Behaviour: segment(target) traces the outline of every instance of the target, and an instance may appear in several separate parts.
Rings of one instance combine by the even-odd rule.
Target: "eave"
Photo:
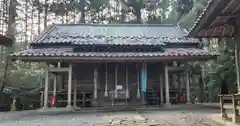
[[[176,61],[180,61],[184,60],[191,61],[203,61],[216,59],[218,55],[210,55],[206,56],[158,56],[148,57],[150,56],[136,57],[99,57],[95,56],[91,57],[77,57],[71,56],[73,57],[66,56],[68,57],[60,56],[20,56],[11,56],[12,61],[16,60],[20,60],[28,62],[54,62],[59,61],[77,63],[86,63],[107,62],[141,62],[145,61],[150,62],[155,62]]]
[[[232,21],[232,19],[237,18],[240,16],[240,2],[237,0],[212,0],[210,1],[209,1],[208,5],[204,10],[195,23],[190,31],[188,36],[201,38],[211,37],[215,38],[214,37],[218,38],[221,37],[232,37],[234,36],[236,31],[235,27],[236,25],[236,21]]]
[[[1,34],[0,35],[0,45],[7,46],[8,47],[13,45],[13,42],[11,38],[10,40],[10,38],[5,36]]]

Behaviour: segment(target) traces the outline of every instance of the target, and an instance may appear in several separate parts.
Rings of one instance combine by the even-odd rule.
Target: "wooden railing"
[[[221,116],[221,117],[227,119],[228,117],[226,110],[226,106],[224,106],[227,100],[230,101],[231,101],[232,105],[232,113],[233,111],[232,122],[235,123],[236,123],[239,118],[240,120],[239,116],[240,118],[239,113],[238,106],[240,106],[240,104],[237,103],[240,101],[240,94],[228,94],[226,95],[219,95],[220,99]]]
[[[86,102],[90,102],[90,104],[93,99],[92,96],[92,92],[77,92],[76,95],[76,100],[77,104],[82,104],[79,106],[84,107],[86,106]],[[65,105],[66,107],[67,103],[67,91],[63,90],[65,91],[58,91],[56,92],[57,96],[55,97],[57,97],[56,101],[57,105],[63,106]],[[40,106],[43,106],[44,93],[42,90],[40,93],[40,100],[41,98]],[[48,91],[48,95],[49,99],[48,100],[48,104],[52,103],[51,102],[50,98],[53,94],[53,91]],[[72,101],[71,99],[72,104],[74,104],[73,101],[74,103],[73,96],[74,98],[74,94],[72,91]]]

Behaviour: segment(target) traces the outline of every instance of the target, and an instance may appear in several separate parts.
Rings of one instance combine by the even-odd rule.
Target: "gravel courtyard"
[[[0,126],[95,126],[110,126],[108,125],[119,126],[123,125],[126,126],[149,126],[153,125],[160,126],[224,126],[219,124],[208,118],[210,115],[218,112],[218,110],[210,109],[205,109],[201,108],[196,111],[190,110],[170,110],[148,111],[132,111],[120,112],[88,113],[82,113],[78,112],[66,114],[52,115],[41,115],[21,117],[16,118],[12,119],[7,117],[5,120],[1,121]]]

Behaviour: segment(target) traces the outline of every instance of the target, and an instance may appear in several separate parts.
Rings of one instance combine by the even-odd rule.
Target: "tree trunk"
[[[37,18],[38,22],[38,36],[40,34],[41,30],[40,26],[41,24],[41,13],[42,9],[39,1],[38,2],[38,20]]]
[[[17,1],[15,0],[11,0],[9,4],[9,9],[8,7],[9,11],[8,20],[8,25],[6,35],[7,36],[12,39],[13,43],[15,40],[15,31],[14,33],[15,27],[14,29],[15,23],[15,17],[17,16],[16,11]],[[7,76],[8,67],[11,66],[11,62],[8,56],[6,58],[6,62],[4,70],[4,74],[2,82],[1,89],[0,88],[1,92],[2,92],[6,84],[6,80]],[[8,47],[8,54],[13,52],[13,45],[12,45]]]
[[[44,13],[44,29],[48,28],[47,27],[47,21],[48,7],[48,3],[47,5],[48,0],[45,0],[44,5],[45,6]]]
[[[25,38],[24,41],[24,48],[26,51],[28,39],[26,38],[28,37],[27,34],[28,28],[27,30],[28,26],[28,12],[27,14],[28,9],[28,5],[26,4],[28,4],[28,0],[25,0],[25,22],[24,20],[25,25],[25,29],[24,38]]]

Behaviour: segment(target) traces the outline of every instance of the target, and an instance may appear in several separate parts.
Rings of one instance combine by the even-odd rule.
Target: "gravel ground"
[[[203,109],[199,109],[194,111],[190,110],[186,110],[182,111],[183,110],[175,111],[157,111],[149,112],[151,111],[145,112],[141,112],[140,114],[145,117],[146,117],[150,120],[155,120],[161,124],[160,126],[224,126],[214,121],[209,118],[212,114],[217,113],[219,113],[219,110]]]
[[[90,114],[82,113],[63,114],[59,115],[42,115],[30,116],[15,118],[13,119],[9,118],[3,121],[1,121],[0,126],[92,126],[95,124],[97,124],[105,122],[105,123],[110,121],[114,119],[115,118],[128,118],[136,116],[141,116],[148,119],[148,121],[154,121],[161,126],[224,126],[215,122],[208,118],[206,117],[219,111],[208,109],[198,109],[198,110],[194,112],[193,110],[178,110],[156,111],[149,111],[133,112],[135,111],[127,112],[119,112],[97,113],[88,113]],[[148,125],[143,125],[146,126]]]

